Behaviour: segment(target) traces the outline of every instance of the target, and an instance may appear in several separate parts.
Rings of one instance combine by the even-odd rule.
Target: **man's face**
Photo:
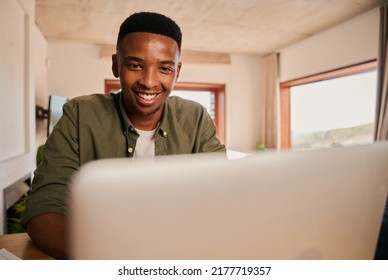
[[[163,104],[171,92],[179,75],[181,64],[179,61],[179,49],[175,40],[166,36],[143,32],[128,33],[120,42],[117,49],[117,55],[112,55],[112,69],[115,76],[119,76],[124,98],[124,102],[128,115],[131,120],[136,120],[149,117],[159,120],[163,110]]]

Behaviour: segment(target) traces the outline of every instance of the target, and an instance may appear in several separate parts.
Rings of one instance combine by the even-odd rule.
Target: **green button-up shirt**
[[[109,158],[133,157],[137,140],[139,136],[135,130],[126,114],[122,99],[122,92],[115,94],[96,94],[74,98],[64,105],[62,117],[47,140],[43,150],[43,162],[35,171],[31,191],[28,198],[22,221],[24,225],[33,217],[41,213],[53,212],[68,215],[68,207],[69,187],[73,175],[81,166],[90,161]],[[170,97],[165,101],[163,115],[154,137],[155,143],[155,156],[167,155],[214,152],[218,151],[225,152],[225,146],[221,144],[216,135],[216,129],[213,121],[204,107],[194,102],[177,97]]]

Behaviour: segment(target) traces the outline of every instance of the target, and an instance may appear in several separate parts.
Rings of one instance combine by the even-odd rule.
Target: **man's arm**
[[[61,259],[65,259],[69,258],[69,243],[68,220],[65,216],[60,214],[54,213],[45,213],[36,216],[29,221],[26,226],[27,228],[27,232],[35,244],[39,248],[46,253],[56,258]]]
[[[221,152],[226,153],[226,149],[224,144],[221,143],[217,135],[216,127],[213,120],[211,118],[207,111],[204,111],[202,116],[201,121],[199,124],[200,128],[200,134],[199,132],[200,138],[198,142],[200,143],[199,150],[199,152],[203,153],[216,152]]]
[[[43,150],[43,162],[40,163],[35,171],[30,193],[28,195],[26,203],[26,207],[22,217],[22,223],[30,237],[37,247],[46,253],[54,257],[61,259],[68,258],[68,220],[67,216],[68,212],[69,186],[73,174],[78,170],[79,164],[78,146],[77,137],[77,120],[74,114],[74,104],[64,106],[64,113],[45,144]]]

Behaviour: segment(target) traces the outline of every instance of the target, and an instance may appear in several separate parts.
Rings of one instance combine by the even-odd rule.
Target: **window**
[[[221,142],[225,143],[225,84],[215,84],[193,83],[181,83],[179,82],[175,85],[174,90],[170,95],[177,95],[183,98],[192,100],[197,102],[203,105],[208,111],[212,118],[215,123],[217,130],[217,134]],[[119,80],[105,80],[105,93],[114,92],[120,90],[120,85]]]
[[[214,121],[215,121],[215,93],[211,91],[205,90],[176,90],[174,89],[170,95],[171,96],[176,96],[198,102],[199,103],[207,109],[207,111]]]
[[[281,145],[282,149],[307,150],[361,144],[373,142],[375,113],[377,73],[375,60],[364,63],[304,78],[287,82],[281,84]]]
[[[209,113],[212,117],[215,123],[217,130],[217,134],[221,142],[225,143],[225,84],[214,84],[192,83],[177,83],[174,88],[173,95],[178,95],[184,98],[193,100],[198,102],[202,104],[207,108]]]

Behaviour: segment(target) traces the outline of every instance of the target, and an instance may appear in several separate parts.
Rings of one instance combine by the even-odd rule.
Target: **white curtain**
[[[279,89],[278,66],[278,53],[272,53],[262,58],[262,68],[261,66],[262,81],[261,92],[259,100],[259,107],[260,113],[259,127],[258,144],[264,144],[267,149],[273,149],[277,148],[279,143],[278,134],[279,124],[278,126],[279,96]]]

